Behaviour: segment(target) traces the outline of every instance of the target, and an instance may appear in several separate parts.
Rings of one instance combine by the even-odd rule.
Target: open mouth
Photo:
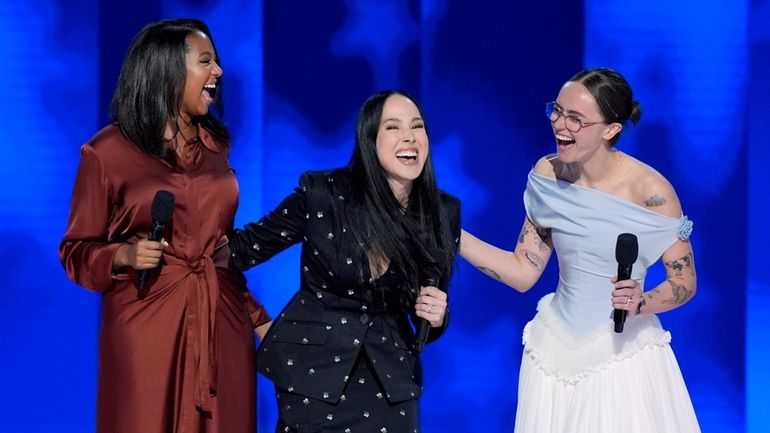
[[[557,145],[560,147],[567,147],[573,145],[576,141],[571,137],[559,134],[556,134],[555,138],[556,138]]]
[[[416,151],[410,150],[403,150],[396,153],[396,158],[400,161],[405,164],[411,165],[417,161],[417,157],[418,155]]]
[[[205,84],[203,92],[205,96],[212,100],[216,99],[218,89],[217,88],[216,84]]]

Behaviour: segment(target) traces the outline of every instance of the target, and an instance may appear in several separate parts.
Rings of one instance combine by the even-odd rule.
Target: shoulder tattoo
[[[648,207],[662,206],[662,205],[666,204],[666,202],[665,198],[661,197],[656,194],[648,198],[643,201],[643,204]]]

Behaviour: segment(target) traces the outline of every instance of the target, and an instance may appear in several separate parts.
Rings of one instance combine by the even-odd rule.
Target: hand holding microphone
[[[445,318],[447,303],[447,294],[438,288],[439,280],[437,276],[426,276],[421,283],[422,287],[415,303],[416,314],[420,319],[417,325],[415,348],[418,352],[422,351],[427,340],[430,327],[436,327],[441,326]]]
[[[617,237],[615,254],[618,264],[617,281],[631,280],[632,267],[638,257],[638,241],[635,235],[628,233],[622,233]],[[617,333],[622,333],[627,315],[627,310],[615,308],[613,312],[614,330]],[[629,305],[633,304],[633,294],[630,296],[623,296],[625,299],[625,303]]]
[[[163,236],[163,232],[167,223],[171,220],[175,203],[175,197],[173,193],[163,190],[159,190],[156,194],[152,204],[151,211],[152,223],[148,237],[148,241],[153,242],[160,242]],[[138,266],[144,268],[139,272],[138,285],[138,298],[143,300],[147,293],[147,282],[149,275],[149,268],[157,267],[160,262],[163,244],[159,249],[152,248],[153,244],[147,245],[143,245],[143,241],[139,241],[136,247],[135,260],[145,259],[150,266],[144,267],[144,263],[136,263]]]

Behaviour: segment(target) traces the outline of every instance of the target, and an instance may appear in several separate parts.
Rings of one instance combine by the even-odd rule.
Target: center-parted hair
[[[207,36],[214,47],[214,41],[206,24],[196,19],[169,19],[148,24],[134,37],[123,63],[111,104],[112,121],[116,122],[124,135],[146,153],[172,163],[176,163],[176,154],[164,143],[163,135],[167,124],[177,129],[187,72],[185,59],[188,49],[186,39],[191,34],[200,32]],[[230,135],[224,124],[210,113],[192,118],[194,123],[199,124],[224,143],[229,146]],[[218,90],[215,104],[221,116],[224,112],[220,78],[217,83]]]
[[[586,69],[575,74],[569,81],[581,83],[595,99],[606,122],[625,124],[629,119],[634,125],[640,120],[641,110],[639,103],[633,99],[633,93],[629,84],[623,76],[613,69],[602,67],[598,68]],[[610,141],[611,146],[615,144],[620,136],[618,132]]]
[[[421,270],[428,266],[433,267],[445,275],[449,275],[454,257],[454,250],[447,216],[442,204],[434,173],[431,156],[429,151],[422,173],[414,180],[407,208],[403,208],[393,193],[387,180],[386,174],[378,159],[376,148],[376,140],[380,126],[384,104],[390,96],[399,95],[407,98],[414,103],[427,126],[422,110],[414,98],[402,91],[388,90],[373,95],[364,102],[359,112],[356,128],[356,139],[355,146],[348,168],[352,174],[353,190],[353,202],[349,208],[353,214],[349,221],[358,237],[362,237],[370,255],[390,260],[390,269],[400,273],[400,280],[406,282],[403,289],[408,291],[402,298],[405,306],[412,305],[420,283]]]

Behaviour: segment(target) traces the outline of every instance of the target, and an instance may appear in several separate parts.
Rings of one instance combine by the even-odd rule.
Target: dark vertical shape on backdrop
[[[123,60],[132,39],[144,25],[161,18],[161,8],[159,0],[148,0],[142,2],[139,8],[136,3],[126,2],[100,1],[99,6],[99,62],[99,91],[98,98],[99,128],[107,124],[110,120],[109,107]]]

